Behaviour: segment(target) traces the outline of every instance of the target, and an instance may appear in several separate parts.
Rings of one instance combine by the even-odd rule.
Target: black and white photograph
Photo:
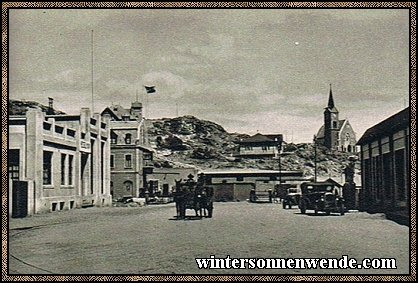
[[[416,117],[416,4],[396,2],[387,5],[371,2],[351,6],[320,2],[268,2],[184,2],[178,5],[160,2],[88,2],[68,5],[51,2],[2,2],[2,137],[2,281],[63,278],[77,280],[254,280],[255,276],[261,280],[412,280],[416,279],[416,157],[416,130],[411,131],[411,117]]]

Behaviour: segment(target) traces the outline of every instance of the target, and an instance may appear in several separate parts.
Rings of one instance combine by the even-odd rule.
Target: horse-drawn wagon
[[[200,180],[196,181],[193,180],[193,176],[189,175],[187,180],[185,181],[182,180],[176,181],[176,186],[174,194],[174,199],[176,206],[177,218],[183,219],[186,218],[186,213],[187,209],[191,209],[195,211],[195,217],[205,217],[212,218],[213,208],[213,187],[203,186],[203,184]]]

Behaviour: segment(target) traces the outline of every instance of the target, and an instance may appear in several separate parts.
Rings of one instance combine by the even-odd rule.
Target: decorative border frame
[[[410,2],[2,2],[2,9],[2,185],[2,281],[42,281],[46,280],[57,281],[155,281],[281,281],[388,281],[416,281],[416,275],[416,2]],[[386,8],[405,8],[410,10],[410,96],[411,118],[411,185],[410,262],[411,274],[403,276],[391,275],[374,276],[370,275],[360,276],[343,275],[327,276],[323,275],[313,276],[309,275],[305,276],[276,275],[272,276],[255,275],[233,275],[229,276],[207,275],[148,275],[128,276],[124,275],[104,276],[48,276],[43,275],[35,276],[14,276],[8,275],[8,223],[7,186],[8,182],[7,175],[8,115],[8,16],[11,8],[251,8],[255,9],[264,8],[367,8],[371,9]]]

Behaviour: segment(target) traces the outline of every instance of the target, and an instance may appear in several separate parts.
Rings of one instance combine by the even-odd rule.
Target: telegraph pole
[[[317,182],[317,148],[316,139],[316,135],[314,135],[314,162],[315,166],[314,169],[315,167],[314,176],[314,182]]]

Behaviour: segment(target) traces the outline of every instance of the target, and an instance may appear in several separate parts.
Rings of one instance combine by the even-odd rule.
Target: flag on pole
[[[155,93],[156,92],[155,87],[156,86],[144,86],[146,91],[148,94],[151,93]]]

